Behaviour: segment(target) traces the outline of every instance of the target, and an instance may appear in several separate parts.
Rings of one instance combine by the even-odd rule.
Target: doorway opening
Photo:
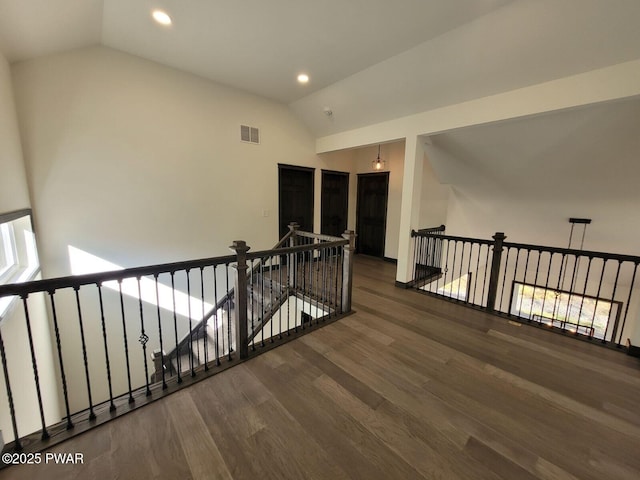
[[[339,237],[344,233],[347,228],[348,210],[349,182],[349,173],[336,171],[322,170],[321,211],[321,233],[327,235]]]
[[[279,182],[279,234],[281,239],[289,230],[288,226],[291,222],[295,222],[299,224],[301,230],[308,231],[313,231],[314,206],[314,177],[315,169],[306,167],[278,164]]]
[[[384,258],[389,181],[389,171],[379,173],[358,174],[356,221],[356,253]]]

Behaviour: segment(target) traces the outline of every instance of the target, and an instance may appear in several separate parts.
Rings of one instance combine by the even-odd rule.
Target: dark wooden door
[[[323,170],[322,175],[321,208],[321,233],[334,236],[341,236],[347,228],[348,204],[349,174],[344,172],[339,172]]]
[[[314,169],[287,165],[279,165],[279,233],[281,238],[289,231],[288,226],[290,222],[297,222],[300,226],[300,230],[313,231],[314,184]]]
[[[384,252],[386,229],[386,223],[389,177],[389,172],[381,172],[383,173],[358,174],[356,234],[356,252],[363,254],[380,257],[384,257]]]

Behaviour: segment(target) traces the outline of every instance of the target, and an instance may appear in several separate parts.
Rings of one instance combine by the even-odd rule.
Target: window
[[[605,337],[611,322],[619,314],[621,303],[584,295],[526,284],[514,282],[514,293],[511,308],[511,313],[522,318],[526,318],[539,323],[562,328],[569,331],[601,339]]]
[[[2,281],[3,279],[10,276],[11,272],[17,265],[17,260],[15,242],[15,235],[13,231],[13,225],[10,223],[0,224],[0,283],[7,283]]]
[[[0,215],[0,285],[4,284],[25,282],[33,279],[39,271],[39,263],[31,219],[31,210],[26,210]],[[4,317],[15,297],[0,298],[0,319]]]

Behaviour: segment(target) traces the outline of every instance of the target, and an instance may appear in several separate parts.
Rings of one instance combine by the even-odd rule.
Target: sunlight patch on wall
[[[158,283],[158,291],[156,295],[156,282],[150,278],[142,277],[140,281],[140,289],[138,289],[138,282],[136,278],[129,278],[122,281],[122,292],[126,295],[143,301],[169,311],[174,312],[174,294],[171,287]],[[122,270],[125,268],[72,246],[68,246],[71,271],[73,275],[77,275]],[[197,321],[201,320],[203,316],[202,312],[208,312],[213,308],[212,304],[199,299],[176,290],[175,295],[175,313],[189,318],[189,306],[191,310],[191,319]],[[104,287],[119,292],[119,285],[117,281],[103,282]]]

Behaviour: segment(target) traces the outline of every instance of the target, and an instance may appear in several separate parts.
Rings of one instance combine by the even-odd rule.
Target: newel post
[[[154,372],[151,377],[151,381],[155,383],[164,380],[163,372],[165,371],[165,359],[166,353],[160,349],[152,350],[151,358],[153,362],[154,368]],[[167,388],[166,383],[163,383],[163,389]]]
[[[503,247],[503,243],[506,237],[503,232],[498,232],[493,236],[494,242],[491,269],[488,291],[487,304],[486,310],[492,313],[495,309],[495,304],[497,295],[500,270]]]
[[[347,230],[342,234],[343,238],[350,240],[348,244],[344,246],[342,290],[342,313],[351,311],[353,276],[353,260],[355,249],[355,241],[356,235],[354,231],[350,230]]]
[[[296,254],[291,253],[288,257],[288,284],[290,289],[295,289],[297,285],[296,280]],[[300,226],[297,222],[293,222],[288,225],[289,231],[290,229],[289,247],[293,247],[296,246],[296,233]]]
[[[247,305],[247,252],[251,248],[247,246],[245,241],[237,240],[229,248],[236,253],[236,270],[234,290],[235,296],[235,331],[236,349],[240,359],[244,359],[248,357],[249,350],[248,345]]]

